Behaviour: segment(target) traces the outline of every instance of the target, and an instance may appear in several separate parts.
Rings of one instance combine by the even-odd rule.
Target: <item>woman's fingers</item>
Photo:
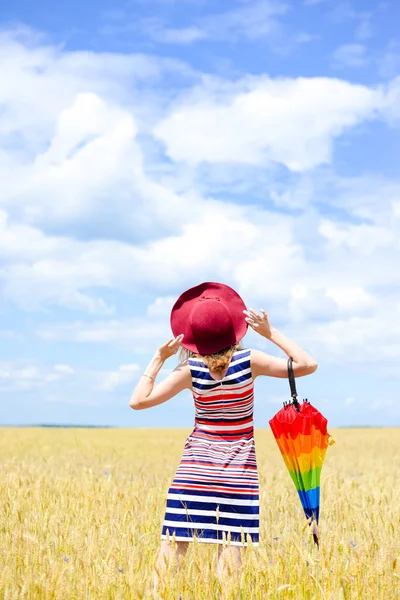
[[[254,309],[250,308],[247,312],[247,310],[243,310],[243,313],[249,316],[252,316],[260,319],[262,318]],[[267,316],[265,311],[264,309],[260,309],[260,311],[265,317]]]
[[[180,335],[179,335],[175,338],[170,338],[167,343],[166,341],[162,346],[164,348],[175,348],[175,346],[179,346],[184,336],[182,332]]]
[[[252,313],[252,315],[256,318],[260,320],[267,318],[267,315],[264,309],[260,309],[260,311],[261,315],[258,314],[254,309],[250,309]]]
[[[261,319],[261,316],[257,313],[256,312],[254,309],[251,308],[249,309],[252,316],[257,319]]]
[[[181,334],[176,337],[177,338],[172,338],[167,342],[167,346],[172,347],[173,347],[176,345],[180,345],[181,341],[183,340],[184,334]]]
[[[250,313],[251,310],[252,312],[252,309],[249,309],[249,311],[243,310],[243,314],[244,312],[247,316],[245,319],[246,322],[253,328],[254,328],[253,325],[254,325],[256,320],[256,316],[255,315]],[[254,314],[254,311],[253,312]]]
[[[255,314],[253,309],[249,309],[248,311],[244,310],[243,309],[243,313],[245,313],[246,314],[248,318],[253,319],[255,318]]]
[[[260,309],[261,315],[256,312],[252,307],[247,310],[243,310],[243,313],[248,316],[244,319],[253,330],[257,331],[259,327],[263,325],[266,321],[268,324],[268,318],[266,313],[264,309]]]

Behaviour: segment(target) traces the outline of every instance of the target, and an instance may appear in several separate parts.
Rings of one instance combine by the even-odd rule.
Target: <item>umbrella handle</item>
[[[299,412],[299,404],[297,400],[297,393],[295,379],[292,364],[293,360],[290,356],[288,359],[288,375],[291,393],[293,403],[297,411]]]

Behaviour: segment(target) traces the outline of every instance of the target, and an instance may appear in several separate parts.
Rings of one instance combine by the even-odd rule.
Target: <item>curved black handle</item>
[[[293,370],[292,363],[293,362],[291,357],[289,357],[288,360],[288,375],[291,393],[292,399],[292,401],[297,411],[299,412],[299,404],[297,400],[297,393],[295,379]]]

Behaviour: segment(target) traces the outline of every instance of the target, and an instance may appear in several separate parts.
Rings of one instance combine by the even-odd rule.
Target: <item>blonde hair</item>
[[[242,349],[241,341],[236,344],[215,353],[203,355],[193,352],[181,347],[179,353],[179,357],[182,362],[190,358],[198,358],[202,359],[209,369],[210,371],[221,372],[225,370],[229,364],[232,357],[235,351]]]

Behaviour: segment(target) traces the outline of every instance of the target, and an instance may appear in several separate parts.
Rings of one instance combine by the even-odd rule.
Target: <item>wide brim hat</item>
[[[172,309],[170,319],[171,328],[174,336],[184,334],[181,345],[188,350],[202,355],[213,354],[238,343],[246,334],[248,327],[243,310],[246,310],[246,306],[237,292],[227,285],[216,282],[204,282],[183,292],[176,301]]]

